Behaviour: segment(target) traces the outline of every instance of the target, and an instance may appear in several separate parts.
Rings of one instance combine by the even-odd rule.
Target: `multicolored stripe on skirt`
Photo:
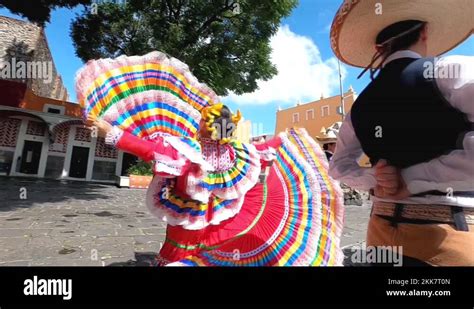
[[[241,227],[242,232],[232,239],[226,241],[210,250],[206,250],[205,244],[197,245],[204,249],[198,254],[170,265],[191,266],[325,266],[342,265],[341,252],[339,246],[341,211],[338,211],[340,190],[324,169],[322,161],[326,162],[321,149],[313,147],[309,136],[302,131],[294,130],[286,134],[281,134],[282,145],[276,149],[277,155],[266,184],[268,191],[260,207],[259,214],[249,226]],[[245,201],[242,210],[247,207]]]
[[[85,94],[86,100],[84,104],[86,114],[90,114],[96,116],[100,116],[107,111],[109,107],[118,101],[122,100],[131,95],[150,90],[158,90],[168,92],[189,104],[199,111],[203,108],[219,102],[212,102],[211,98],[189,83],[186,78],[180,71],[173,67],[157,63],[147,63],[140,65],[125,66],[107,71],[96,78],[94,82]]]
[[[342,253],[339,246],[343,223],[343,197],[339,183],[333,180],[328,174],[328,165],[324,154],[314,140],[310,138],[305,130],[293,128],[289,130],[289,138],[297,147],[300,153],[315,172],[321,192],[321,215],[320,219],[322,228],[321,236],[318,241],[318,253],[311,265],[322,266],[339,264],[343,258]]]

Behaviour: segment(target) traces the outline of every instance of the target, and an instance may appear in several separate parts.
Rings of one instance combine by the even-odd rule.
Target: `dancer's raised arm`
[[[155,160],[155,172],[162,175],[167,174],[176,176],[181,175],[188,169],[191,163],[184,155],[179,152],[162,138],[156,138],[153,142],[141,139],[108,123],[105,120],[88,118],[87,124],[92,127],[97,128],[99,136],[105,137],[107,144],[112,145],[121,150],[132,154],[148,162],[154,160]]]

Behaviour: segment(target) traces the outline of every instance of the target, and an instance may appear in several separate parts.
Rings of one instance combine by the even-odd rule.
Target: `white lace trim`
[[[155,152],[154,155],[155,162],[154,167],[155,172],[161,173],[171,174],[169,175],[179,176],[183,174],[183,167],[185,166],[186,162],[184,158],[181,158],[177,160],[172,160],[167,156]]]
[[[105,143],[108,145],[116,146],[116,145],[122,136],[124,131],[119,128],[114,126],[112,130],[107,133],[105,139]]]
[[[204,171],[212,171],[215,169],[203,158],[202,153],[197,151],[193,148],[185,143],[186,142],[181,141],[179,137],[171,136],[164,137],[164,141],[168,143],[181,154],[193,163],[200,165]]]
[[[258,150],[258,152],[260,156],[263,161],[267,161],[267,162],[275,160],[276,156],[276,151],[274,148],[270,147],[264,150]]]

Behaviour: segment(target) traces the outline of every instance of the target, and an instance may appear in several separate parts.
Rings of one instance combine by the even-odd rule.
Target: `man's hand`
[[[384,160],[380,160],[375,167],[375,174],[377,185],[374,189],[374,193],[376,197],[383,198],[388,198],[397,200],[405,198],[411,195],[401,175],[400,169],[390,165]]]
[[[89,115],[85,123],[88,126],[97,128],[99,136],[104,137],[113,129],[113,126],[111,125],[107,122],[103,120],[95,118]]]
[[[378,186],[382,188],[383,191],[387,194],[395,194],[399,190],[400,186],[400,180],[401,176],[398,168],[391,166],[384,160],[379,160],[375,167],[375,175]]]
[[[409,192],[405,184],[403,187],[399,189],[399,191],[394,194],[388,194],[383,188],[383,187],[377,185],[374,189],[374,195],[379,198],[384,198],[396,200],[401,200],[411,196],[411,192]]]

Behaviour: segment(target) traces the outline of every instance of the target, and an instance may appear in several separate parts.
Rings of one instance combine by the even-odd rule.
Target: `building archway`
[[[0,174],[18,176],[43,177],[50,138],[49,125],[43,118],[37,115],[23,111],[11,110],[0,108]]]

